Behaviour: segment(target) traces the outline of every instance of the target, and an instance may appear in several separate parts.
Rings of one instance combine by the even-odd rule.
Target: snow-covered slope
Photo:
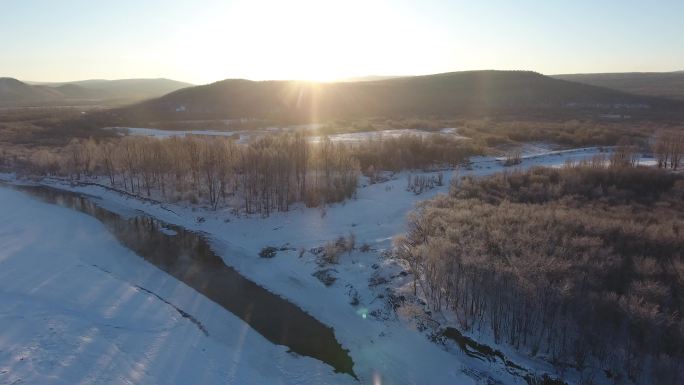
[[[84,214],[36,201],[17,191],[0,187],[0,346],[0,384],[322,384],[355,383],[350,376],[332,373],[331,368],[313,359],[293,356],[283,347],[271,344],[236,317],[121,246],[100,222]],[[182,315],[181,311],[193,314],[203,328]]]

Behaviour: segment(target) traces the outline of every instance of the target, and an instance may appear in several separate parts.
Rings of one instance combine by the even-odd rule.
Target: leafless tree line
[[[659,168],[670,168],[676,170],[682,162],[684,155],[684,132],[678,131],[674,131],[670,132],[666,132],[659,135],[653,145],[653,152]]]
[[[551,360],[561,369],[573,368],[589,376],[609,374],[615,383],[624,383],[627,379],[638,384],[675,384],[684,377],[684,231],[684,179],[657,170],[605,166],[601,167],[584,165],[560,170],[538,169],[478,179],[466,177],[449,194],[424,203],[410,218],[406,235],[396,238],[396,252],[414,274],[414,290],[423,294],[434,310],[450,310],[456,315],[462,329],[486,331],[499,343],[505,343]]]
[[[193,203],[205,202],[215,209],[222,204],[249,214],[259,213],[266,216],[275,211],[288,211],[293,202],[303,202],[311,206],[340,201],[352,197],[356,191],[359,163],[344,146],[327,140],[319,144],[312,144],[302,135],[264,136],[247,145],[241,145],[230,139],[221,137],[175,137],[163,139],[131,136],[109,141],[73,140],[59,153],[41,152],[33,155],[31,161],[34,171],[50,174],[63,174],[75,180],[105,176],[111,186],[141,196],[154,196],[167,201],[187,200]]]
[[[244,213],[268,215],[275,211],[288,211],[293,203],[302,202],[311,207],[342,201],[355,196],[360,170],[396,170],[425,167],[436,164],[453,164],[465,160],[474,150],[460,141],[450,140],[437,141],[413,135],[354,143],[333,142],[328,137],[319,142],[311,142],[302,134],[260,136],[245,146],[225,137],[175,137],[162,139],[149,137],[129,136],[112,140],[74,139],[59,152],[43,150],[37,151],[30,155],[29,167],[33,173],[63,175],[75,180],[105,178],[109,185],[139,196],[154,197],[167,201],[189,201],[193,203],[207,202],[212,208],[227,206]]]

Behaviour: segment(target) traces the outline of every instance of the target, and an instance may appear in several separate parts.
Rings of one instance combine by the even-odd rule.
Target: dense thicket
[[[603,122],[595,120],[586,121],[572,120],[555,122],[551,121],[497,121],[489,119],[465,121],[459,129],[459,134],[479,140],[490,146],[495,146],[509,142],[521,142],[540,141],[571,146],[608,145],[615,145],[619,142],[627,140],[632,143],[640,143],[645,144],[647,140],[659,126],[654,124],[621,122]]]
[[[361,167],[365,172],[370,166],[377,170],[398,171],[406,169],[422,169],[437,165],[455,166],[465,161],[471,156],[482,153],[483,149],[467,140],[461,140],[445,135],[432,135],[426,136],[406,134],[396,137],[372,137],[367,141],[348,146],[349,149],[360,163]]]
[[[560,368],[572,367],[581,371],[585,378],[607,374],[618,384],[628,379],[637,383],[677,384],[684,376],[684,209],[684,179],[659,170],[624,167],[607,167],[596,164],[556,169],[536,169],[478,179],[466,177],[453,187],[449,196],[440,196],[424,204],[410,217],[408,234],[397,239],[398,254],[408,263],[416,278],[416,284],[434,309],[454,311],[462,329],[490,332],[495,340],[548,358]]]
[[[303,202],[312,207],[351,198],[356,193],[358,173],[362,170],[374,177],[380,169],[393,171],[428,167],[434,165],[453,165],[462,162],[477,151],[469,142],[443,137],[426,138],[415,135],[406,135],[394,138],[374,139],[359,143],[336,143],[326,138],[319,142],[312,142],[300,134],[263,136],[244,146],[224,137],[194,137],[161,139],[131,136],[113,140],[74,140],[58,152],[44,150],[32,152],[23,163],[32,173],[68,176],[76,180],[106,177],[109,185],[142,196],[154,196],[167,201],[185,200],[195,203],[204,202],[215,208],[222,205],[241,212],[268,215],[274,211],[288,211],[292,203]]]

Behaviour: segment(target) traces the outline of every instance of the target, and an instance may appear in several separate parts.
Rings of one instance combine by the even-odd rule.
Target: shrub
[[[323,249],[322,258],[325,263],[332,264],[337,264],[339,261],[339,250],[338,245],[334,242],[330,241],[325,244]]]
[[[263,249],[259,252],[259,256],[262,258],[272,258],[276,256],[277,252],[277,248],[270,246],[269,246],[262,248]]]

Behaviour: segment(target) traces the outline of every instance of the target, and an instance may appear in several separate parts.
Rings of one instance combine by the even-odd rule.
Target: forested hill
[[[635,94],[675,99],[684,100],[684,71],[679,71],[675,72],[652,72],[630,73],[607,73],[553,75],[554,78],[614,89]]]
[[[10,77],[0,77],[0,106],[4,107],[27,106],[52,106],[56,105],[67,106],[86,104],[120,105],[157,97],[179,89],[191,86],[190,84],[167,79],[131,79],[109,80],[90,80],[70,82],[52,83],[24,82]]]
[[[117,100],[133,102],[159,97],[180,89],[193,86],[192,84],[164,78],[141,78],[137,79],[122,79],[108,80],[96,79],[59,83],[36,83],[39,85],[61,89],[70,88],[76,88],[87,91],[91,95],[101,100]]]
[[[179,90],[159,98],[109,112],[108,116],[122,123],[131,122],[201,119],[232,119],[247,118],[287,120],[306,122],[328,119],[377,116],[394,117],[486,115],[501,113],[560,112],[587,110],[594,112],[603,110],[640,111],[684,110],[684,103],[628,94],[618,91],[551,78],[534,72],[520,71],[469,71],[358,82],[318,83],[294,81],[252,81],[235,79]]]
[[[54,88],[30,85],[13,78],[4,77],[0,77],[0,105],[11,104],[17,104],[30,103],[38,101],[52,101],[57,100],[63,97],[63,94],[58,89]]]

